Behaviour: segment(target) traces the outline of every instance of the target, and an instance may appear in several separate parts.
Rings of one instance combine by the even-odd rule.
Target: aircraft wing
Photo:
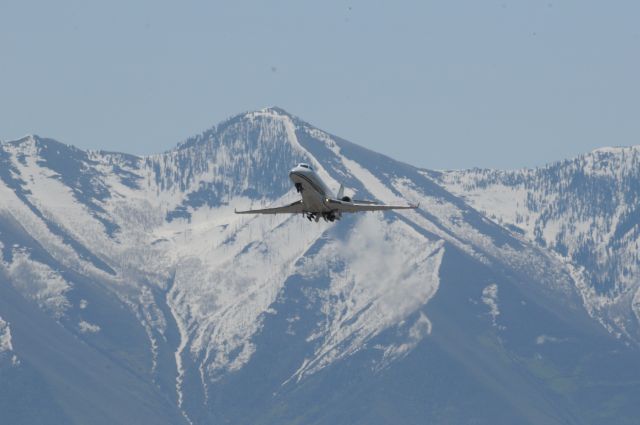
[[[379,211],[383,210],[406,209],[414,209],[418,208],[418,205],[391,205],[379,204],[369,201],[356,201],[350,202],[331,199],[327,203],[335,210],[341,212],[350,213],[362,211]]]
[[[241,211],[234,210],[236,214],[273,214],[296,213],[303,213],[303,206],[302,201],[298,201],[288,205],[279,207],[260,209]]]

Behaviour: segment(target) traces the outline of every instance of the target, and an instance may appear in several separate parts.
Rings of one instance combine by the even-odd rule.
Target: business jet
[[[235,210],[235,214],[280,214],[284,213],[297,214],[303,214],[310,221],[318,222],[321,217],[326,221],[333,222],[340,219],[343,213],[352,213],[364,211],[376,211],[398,209],[416,209],[419,205],[385,205],[370,201],[353,200],[349,197],[344,195],[344,186],[341,185],[336,197],[309,164],[300,163],[289,172],[289,176],[302,199],[287,205],[278,207],[240,211]]]

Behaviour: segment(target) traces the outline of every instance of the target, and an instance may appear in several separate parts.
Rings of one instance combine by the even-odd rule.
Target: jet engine
[[[352,202],[352,199],[351,198],[347,196],[343,196],[341,199],[341,201],[348,202]]]

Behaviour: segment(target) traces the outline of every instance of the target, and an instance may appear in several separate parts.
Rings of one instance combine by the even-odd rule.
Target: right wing
[[[330,199],[329,203],[335,211],[350,213],[362,211],[375,211],[399,209],[416,209],[420,205],[391,205],[379,204],[369,201],[358,201],[348,202],[334,199]]]
[[[285,206],[271,208],[261,209],[241,211],[233,210],[237,214],[270,214],[293,213],[303,213],[303,205],[301,200]]]

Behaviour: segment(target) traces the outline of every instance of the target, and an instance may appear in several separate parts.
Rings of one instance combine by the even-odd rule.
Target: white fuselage
[[[334,197],[333,193],[312,168],[305,164],[299,164],[289,172],[289,176],[301,196],[305,212],[320,213],[326,213],[331,211],[327,204],[327,199]]]

